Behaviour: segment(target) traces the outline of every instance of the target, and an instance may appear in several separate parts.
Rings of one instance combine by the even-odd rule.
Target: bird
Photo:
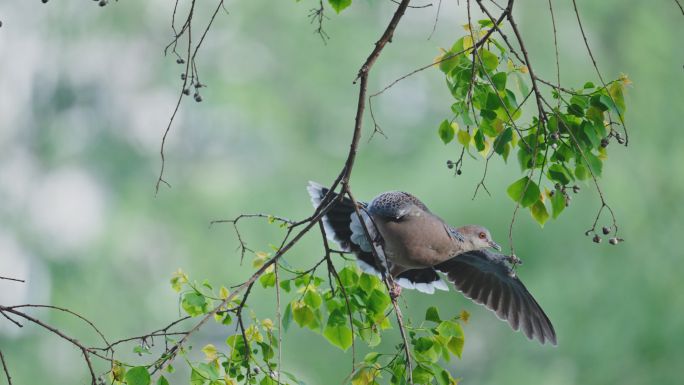
[[[495,313],[498,318],[508,323],[513,330],[522,332],[530,340],[557,345],[556,332],[549,318],[516,274],[511,264],[521,262],[514,256],[508,256],[491,250],[501,251],[501,246],[494,241],[489,230],[479,225],[451,226],[429,210],[425,204],[413,195],[402,191],[390,191],[379,194],[369,202],[358,201],[356,207],[351,199],[344,197],[340,199],[334,191],[325,203],[334,202],[321,219],[327,237],[338,244],[342,251],[353,253],[356,257],[358,265],[363,272],[383,277],[389,274],[399,294],[402,287],[433,295],[436,290],[449,291],[448,286],[439,273],[444,275],[465,297]],[[314,182],[309,182],[307,189],[314,207],[318,208],[330,189]]]

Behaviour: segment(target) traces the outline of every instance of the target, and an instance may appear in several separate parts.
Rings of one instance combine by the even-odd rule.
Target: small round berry
[[[606,226],[605,225],[602,229],[603,234],[606,235],[610,233],[611,231],[612,230],[608,227]]]
[[[454,165],[453,161],[449,160],[446,162],[447,168],[451,169],[455,166]]]
[[[41,3],[45,3],[44,4],[48,2],[48,0],[40,0],[43,2]]]
[[[186,75],[185,73],[181,73],[180,77],[182,81],[183,80],[186,80]]]
[[[556,150],[558,147],[557,143],[552,143],[551,148],[554,150]]]
[[[597,233],[592,239],[593,242],[599,244],[597,243],[601,243],[602,239]]]
[[[101,7],[103,7],[107,5],[107,1],[105,0],[100,0],[98,4]]]
[[[194,100],[197,102],[201,102],[202,100],[202,98],[200,94],[199,93],[195,93],[194,96]]]
[[[555,190],[553,190],[549,192],[549,196],[552,197],[555,195]]]
[[[621,138],[623,137],[619,137],[618,136],[617,141],[619,144],[623,144],[625,143],[625,139]]]
[[[578,193],[580,191],[580,187],[576,185],[572,187],[572,189],[574,193]]]
[[[589,236],[592,232],[594,230],[587,230],[584,234],[586,235],[584,236]]]
[[[560,136],[559,136],[558,132],[555,132],[551,134],[551,139],[555,141],[559,140]]]
[[[556,190],[560,190],[562,186],[561,185],[560,183],[556,183],[554,186]]]
[[[176,61],[177,64],[183,64],[185,63],[184,59],[180,58],[179,57]]]
[[[457,175],[461,175],[462,173],[461,169],[458,169],[456,172]]]
[[[189,88],[185,88],[183,91],[183,94],[186,95],[190,95],[190,90]]]
[[[617,245],[619,241],[618,238],[614,237],[609,239],[609,243],[612,245]]]
[[[601,147],[606,148],[609,144],[609,140],[607,138],[603,138],[600,143]]]

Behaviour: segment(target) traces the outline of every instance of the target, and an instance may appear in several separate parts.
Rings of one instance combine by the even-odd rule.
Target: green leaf
[[[542,228],[544,226],[545,222],[549,219],[549,215],[546,208],[544,203],[540,200],[538,200],[530,207],[530,211],[532,216]]]
[[[462,335],[460,336],[455,336],[450,338],[447,344],[447,349],[453,354],[460,358],[462,357],[462,353],[464,345],[464,336]]]
[[[357,272],[353,269],[349,267],[346,267],[340,271],[338,275],[343,286],[349,288],[353,286],[358,282],[359,278]]]
[[[339,308],[334,310],[330,313],[327,324],[327,326],[342,326],[346,324],[348,319],[347,317],[347,313],[343,311],[343,308]]]
[[[313,309],[315,309],[319,308],[322,303],[322,299],[319,293],[314,290],[307,290],[304,296],[304,302]]]
[[[275,274],[274,272],[269,272],[264,274],[259,278],[260,284],[261,282],[262,287],[266,288],[275,286],[276,279]]]
[[[412,376],[414,383],[421,384],[426,384],[431,383],[432,379],[434,375],[430,370],[425,367],[421,365],[418,365],[413,369]]]
[[[562,211],[566,208],[566,204],[564,195],[559,191],[555,191],[554,195],[551,198],[552,211],[552,215],[554,219],[558,217]]]
[[[481,19],[483,20],[478,20],[478,24],[482,27],[490,27],[494,25],[494,24],[491,20],[487,19]]]
[[[576,166],[575,171],[575,176],[580,180],[585,180],[589,178],[590,176],[589,170],[586,168],[584,164],[580,163],[579,162]]]
[[[376,289],[371,292],[368,301],[368,308],[372,313],[376,315],[375,320],[377,321],[384,317],[384,313],[388,306],[390,305],[391,301],[390,296],[381,291]]]
[[[493,72],[498,66],[498,58],[496,55],[485,49],[481,48],[478,52],[484,69],[488,72]]]
[[[438,131],[439,136],[444,143],[447,144],[453,140],[455,133],[458,128],[457,124],[455,122],[450,124],[448,120],[445,119],[440,125]]]
[[[150,375],[145,367],[140,366],[129,369],[126,373],[125,378],[127,385],[150,385],[151,381]]]
[[[612,104],[609,98],[608,99],[608,103],[610,104],[605,104],[602,98],[605,95],[595,94],[590,99],[590,105],[598,109],[603,112],[608,110],[609,108],[608,106]]]
[[[352,340],[353,338],[351,329],[344,325],[331,326],[330,323],[324,330],[323,334],[330,343],[336,346],[345,351],[352,345]]]
[[[204,379],[206,382],[206,379],[213,380],[218,380],[220,376],[219,369],[218,365],[210,365],[206,363],[201,363],[196,367],[194,368]]]
[[[492,121],[486,120],[482,120],[479,129],[486,137],[496,137],[499,133],[495,127],[495,125],[501,120],[496,119],[496,117],[493,118],[497,120]],[[482,110],[483,112],[488,110]],[[488,111],[491,112],[493,111]]]
[[[158,379],[156,383],[156,385],[169,385],[169,383],[165,376],[161,375]]]
[[[576,104],[572,104],[567,107],[568,113],[572,114],[578,117],[583,117],[584,115],[584,111],[582,107]]]
[[[343,10],[351,5],[352,1],[353,0],[328,0],[329,3],[332,7],[338,14]]]
[[[526,175],[509,186],[507,190],[508,195],[516,202],[520,203],[522,207],[527,207],[539,200],[540,192],[538,185],[535,182],[530,180]]]
[[[291,290],[291,280],[284,280],[280,282],[280,288],[289,293]]]
[[[595,127],[592,123],[588,121],[584,121],[581,126],[582,131],[586,140],[590,143],[592,147],[596,148],[600,147],[601,139]]]
[[[463,38],[459,38],[454,44],[449,51],[445,51],[439,60],[443,60],[439,63],[440,70],[446,74],[449,74],[454,68],[458,66],[460,61],[464,58],[464,54],[453,55],[459,52],[463,51]],[[449,57],[448,59],[444,60],[445,57]]]
[[[498,91],[504,91],[506,87],[507,75],[505,72],[500,72],[492,76],[491,80],[495,87]]]
[[[511,127],[508,127],[502,132],[497,137],[494,142],[494,151],[502,156],[504,152],[506,144],[512,140],[513,133]]]
[[[483,151],[485,148],[485,141],[484,136],[481,129],[477,129],[475,133],[474,139],[475,145],[478,151]]]
[[[208,304],[206,298],[202,294],[195,292],[189,292],[191,293],[186,293],[183,297],[181,304],[186,313],[192,317],[198,316],[204,314],[208,308]]]
[[[504,149],[502,154],[501,154],[505,162],[507,163],[507,160],[511,150],[511,146],[510,143],[508,143],[504,145]]]
[[[568,173],[566,169],[561,164],[555,163],[549,167],[548,172],[548,177],[553,181],[559,182],[563,185],[567,185],[571,181],[572,177]]]
[[[296,322],[300,327],[309,326],[315,323],[315,315],[312,309],[307,305],[303,302],[293,302],[292,309],[293,317]]]
[[[526,82],[520,73],[516,72],[514,74],[520,93],[524,96],[528,95],[530,91],[528,86]]]
[[[292,308],[291,304],[288,304],[285,309],[284,313],[283,314],[282,323],[284,331],[287,331],[289,327],[291,320],[293,319]]]
[[[625,112],[626,108],[624,100],[624,92],[623,94],[624,85],[622,81],[615,81],[608,87],[608,91],[613,100],[617,110],[620,115],[621,115]]]
[[[359,282],[359,286],[366,292],[369,292],[375,288],[376,287],[377,287],[380,282],[378,278],[376,276],[364,273],[360,276]]]
[[[364,362],[368,363],[369,364],[373,364],[377,361],[381,354],[377,352],[369,352],[364,358]]]
[[[492,121],[497,118],[497,115],[494,109],[497,109],[500,105],[497,100],[491,103],[496,103],[496,105],[492,105],[490,106],[494,108],[489,109],[490,105],[490,100],[494,100],[488,96],[487,100],[486,105],[487,108],[483,108],[480,112],[480,116],[484,118],[485,120]],[[493,95],[491,92],[489,95]]]
[[[206,381],[206,378],[198,371],[194,368],[191,370],[190,383],[192,385],[204,385]]]
[[[464,130],[459,130],[457,134],[457,141],[465,147],[468,148],[470,143],[471,137],[468,131]]]
[[[452,321],[442,321],[436,329],[441,336],[448,337],[463,336],[463,331],[461,326],[458,322]]]
[[[456,382],[451,380],[453,379],[451,376],[448,371],[445,370],[438,367],[433,368],[436,369],[441,369],[437,371],[439,372],[439,374],[435,376],[435,380],[437,381],[438,385],[452,385]]]
[[[596,177],[600,177],[602,173],[602,161],[597,156],[592,153],[588,151],[585,151],[585,156],[589,166],[593,172]]]
[[[425,317],[426,320],[438,323],[442,321],[441,320],[438,311],[436,307],[432,306],[427,309]]]

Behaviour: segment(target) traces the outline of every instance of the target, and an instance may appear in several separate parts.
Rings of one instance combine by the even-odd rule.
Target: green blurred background
[[[27,284],[0,281],[0,304],[43,303],[67,307],[91,319],[112,339],[144,334],[178,317],[177,297],[168,284],[171,273],[180,267],[193,278],[230,286],[245,280],[251,266],[239,267],[236,238],[229,226],[208,228],[208,221],[248,212],[266,212],[299,219],[312,212],[305,188],[308,179],[330,184],[345,159],[353,125],[357,89],[351,81],[396,7],[389,1],[357,1],[339,17],[330,12],[324,28],[332,39],[324,46],[306,17],[317,1],[228,2],[229,15],[221,14],[200,52],[198,64],[205,88],[203,103],[185,102],[168,138],[166,177],[173,187],[154,194],[160,140],[180,86],[180,67],[161,50],[170,39],[170,1],[116,2],[102,9],[92,2],[0,2],[0,258],[0,275],[26,278]],[[684,19],[672,1],[579,0],[579,5],[594,53],[606,79],[626,73],[635,83],[627,92],[630,148],[611,147],[601,183],[627,241],[619,246],[595,245],[584,234],[599,207],[598,195],[587,184],[567,212],[541,229],[522,211],[514,231],[517,253],[525,262],[518,272],[552,319],[558,333],[559,347],[541,346],[512,331],[495,316],[451,291],[430,297],[406,291],[407,315],[418,320],[429,305],[437,305],[444,316],[470,310],[463,360],[450,363],[452,371],[467,384],[680,384],[684,341],[684,303],[681,255],[684,135],[679,123],[684,99],[683,53]],[[486,225],[503,244],[514,207],[504,188],[520,176],[517,164],[490,163],[487,185],[493,196],[470,200],[485,163],[467,158],[463,175],[456,178],[444,163],[461,153],[457,144],[443,145],[435,132],[440,121],[449,114],[450,95],[438,70],[427,70],[400,83],[375,101],[375,114],[388,138],[377,137],[368,143],[371,122],[368,118],[351,184],[358,199],[368,199],[383,190],[400,189],[413,192],[452,224],[479,223]],[[404,73],[425,64],[463,33],[466,1],[444,3],[435,35],[428,41],[436,8],[410,9],[371,75],[370,91],[377,90]],[[32,325],[20,329],[0,320],[0,344],[16,383],[86,384],[86,370],[76,349]],[[323,340],[295,327],[287,333],[284,344],[285,367],[311,384],[342,383],[351,365],[349,357]],[[561,56],[561,78],[570,87],[597,80],[579,34],[571,2],[555,1]],[[538,74],[552,80],[556,73],[547,2],[517,2],[516,13]],[[273,226],[255,222],[242,227],[249,246],[264,251],[283,234]],[[320,239],[313,233],[287,255],[287,262],[303,268],[321,257]],[[37,316],[88,343],[97,343],[94,335],[80,323],[54,313],[34,312]],[[231,329],[209,326],[194,338],[194,345],[221,344]],[[260,317],[273,317],[273,292],[254,291],[253,306]],[[395,331],[387,335],[387,351],[398,338]],[[188,382],[181,371],[174,383]]]

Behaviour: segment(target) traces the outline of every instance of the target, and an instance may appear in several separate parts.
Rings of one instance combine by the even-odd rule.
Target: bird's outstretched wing
[[[466,252],[435,266],[436,269],[447,274],[448,280],[469,299],[490,309],[501,319],[507,321],[514,330],[522,329],[527,338],[536,339],[543,344],[548,341],[553,345],[557,345],[556,334],[551,322],[540,306],[508,265],[506,256],[486,250]]]

